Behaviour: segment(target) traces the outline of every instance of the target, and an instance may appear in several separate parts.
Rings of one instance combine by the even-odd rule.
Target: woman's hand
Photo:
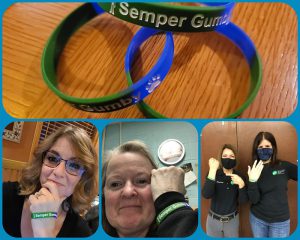
[[[185,174],[183,169],[176,167],[173,166],[169,167],[164,167],[157,169],[153,169],[151,173],[152,174],[151,179],[151,186],[153,198],[154,202],[161,194],[172,191],[178,192],[183,194],[183,196],[186,192],[186,190],[184,184],[184,174]]]
[[[259,161],[257,164],[257,160],[255,160],[253,165],[252,168],[249,166],[248,167],[248,171],[249,181],[252,182],[256,182],[259,178],[261,174],[262,170],[264,166],[262,161]]]
[[[246,185],[245,184],[242,178],[236,174],[227,174],[225,175],[230,176],[233,183],[234,184],[238,185],[240,190],[242,188]]]
[[[46,182],[40,190],[34,194],[29,196],[29,200],[30,208],[31,213],[48,212],[53,212],[58,213],[62,203],[65,198],[61,199],[59,196],[57,188],[53,182]],[[56,237],[55,230],[55,223],[57,219],[53,217],[49,218],[43,218],[31,219],[32,228],[34,237]]]
[[[212,170],[217,171],[219,167],[219,161],[218,160],[214,158],[210,158],[209,161],[209,166],[210,170]]]
[[[220,164],[218,160],[214,158],[210,158],[209,161],[209,172],[207,177],[212,180],[215,180],[217,170],[218,170]]]

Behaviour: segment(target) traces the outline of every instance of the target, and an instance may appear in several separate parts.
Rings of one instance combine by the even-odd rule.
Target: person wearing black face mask
[[[288,180],[291,179],[297,181],[297,175],[298,169],[296,165],[289,162],[283,161],[277,159],[277,146],[275,138],[270,132],[260,132],[256,137],[253,144],[252,157],[254,163],[252,167],[248,166],[248,174],[249,178],[248,195],[251,203],[250,216],[250,221],[252,232],[254,237],[288,237],[290,233],[290,219],[287,192],[287,188]]]
[[[222,147],[220,161],[213,158],[209,158],[209,172],[208,174],[202,190],[202,195],[204,198],[211,199],[211,207],[207,218],[206,227],[206,232],[209,236],[216,237],[239,237],[239,224],[238,203],[243,203],[248,201],[247,192],[244,179],[240,173],[234,169],[237,165],[236,154],[234,147],[228,144],[226,144]]]

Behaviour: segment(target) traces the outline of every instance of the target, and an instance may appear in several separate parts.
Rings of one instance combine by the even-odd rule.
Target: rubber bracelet
[[[249,183],[250,182],[254,183],[257,182],[257,180],[249,179]]]
[[[159,225],[166,217],[176,210],[180,208],[190,208],[189,204],[185,202],[177,202],[179,203],[175,203],[167,207],[159,213],[156,219],[156,223]]]
[[[57,88],[56,71],[59,57],[72,34],[84,24],[100,13],[99,10],[95,13],[92,3],[86,3],[79,7],[64,19],[54,31],[50,37],[44,49],[42,60],[42,73],[45,81],[48,86],[56,95],[76,108],[82,110],[90,112],[109,112],[122,109],[137,103],[151,93],[154,88],[153,84],[157,79],[161,82],[171,67],[174,53],[174,45],[173,38],[171,33],[166,33],[166,39],[164,48],[155,66],[149,71],[147,75],[142,78],[136,83],[121,92],[107,96],[98,98],[79,98],[64,94]],[[131,46],[140,45],[151,36],[159,32],[159,30],[151,29],[143,29],[138,32],[137,36],[133,37]]]
[[[55,212],[34,212],[36,213],[32,213],[31,216],[32,219],[45,218],[57,218],[57,213]]]
[[[215,179],[211,178],[208,176],[207,175],[207,179],[212,180],[210,181],[215,181]]]
[[[197,32],[212,31],[220,26],[227,25],[230,21],[231,13],[235,3],[218,3],[206,4],[210,6],[180,6],[167,3],[150,3],[120,2],[116,3],[112,2],[109,3],[105,2],[99,2],[94,4],[95,9],[100,11],[103,10],[118,18],[138,25],[167,31],[190,32]],[[98,9],[97,5],[102,7]]]
[[[227,26],[221,27],[215,31],[220,34],[225,36],[237,46],[241,51],[246,59],[250,69],[250,76],[251,80],[250,91],[245,102],[234,112],[224,118],[233,118],[237,117],[251,104],[258,92],[261,85],[262,79],[262,65],[261,60],[255,46],[252,41],[247,35],[246,33],[233,23],[229,23]],[[167,117],[156,111],[147,104],[142,101],[137,105],[142,112],[143,112],[146,117],[151,118],[167,118]],[[131,78],[127,78],[128,84],[130,85],[133,83]],[[126,58],[132,58],[134,57],[126,54]],[[133,47],[137,48],[140,46],[135,46]]]

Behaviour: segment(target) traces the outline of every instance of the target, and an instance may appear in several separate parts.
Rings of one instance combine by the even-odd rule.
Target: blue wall
[[[132,140],[140,140],[147,144],[151,151],[158,166],[161,167],[165,165],[159,161],[157,154],[157,150],[160,144],[165,140],[170,138],[180,140],[183,144],[186,151],[184,159],[175,166],[179,166],[189,162],[192,164],[194,173],[198,176],[198,136],[197,131],[192,124],[184,122],[125,122],[121,123],[108,125],[104,131],[103,140],[104,152],[110,150],[127,141]],[[197,183],[195,182],[187,187],[187,193],[190,205],[196,209],[198,206],[198,192]]]

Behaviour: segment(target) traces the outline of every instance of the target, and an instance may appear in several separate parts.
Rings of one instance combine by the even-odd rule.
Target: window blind
[[[58,129],[64,126],[73,126],[81,128],[85,130],[92,140],[94,139],[97,130],[96,127],[94,125],[88,122],[64,122],[50,121],[46,121],[48,122],[43,122],[43,123],[39,139],[39,142],[43,141],[45,138]]]

